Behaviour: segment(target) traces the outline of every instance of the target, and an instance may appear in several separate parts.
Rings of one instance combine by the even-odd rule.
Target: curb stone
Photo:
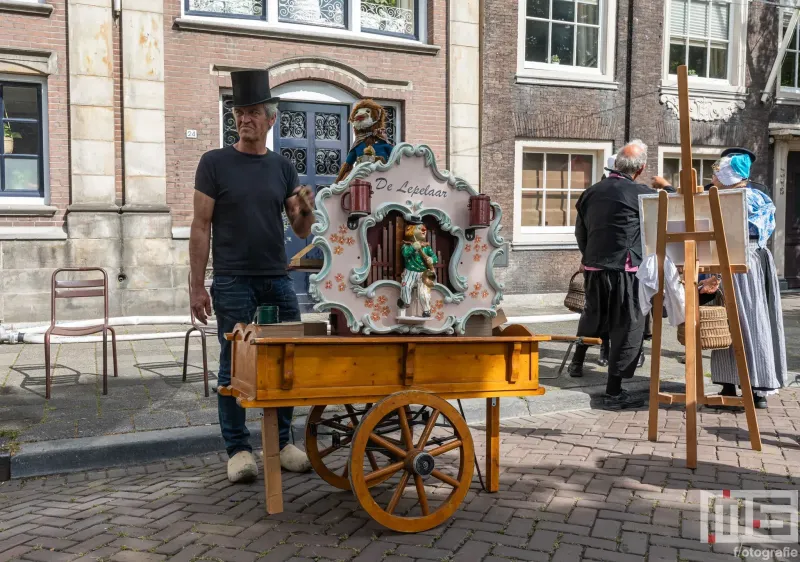
[[[19,452],[11,458],[11,477],[15,479],[91,470],[101,470],[120,466],[141,465],[177,457],[198,456],[225,451],[218,425],[209,425],[93,437],[53,440],[21,444]],[[549,388],[544,396],[503,398],[501,402],[501,419],[511,419],[526,416],[591,408],[594,402],[604,391],[604,386],[598,385],[575,390],[568,390]],[[485,399],[461,400],[467,422],[474,425],[482,425],[485,421]],[[303,442],[307,409],[297,407],[292,428],[292,440],[297,443]],[[637,395],[648,394],[648,381],[626,384],[626,390]],[[260,423],[250,421],[250,443],[259,444],[261,439]],[[670,390],[670,385],[681,389],[682,385],[663,383],[663,390]],[[456,401],[450,400],[454,407],[458,408]]]

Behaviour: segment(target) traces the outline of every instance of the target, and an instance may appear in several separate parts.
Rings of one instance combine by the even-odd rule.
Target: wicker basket
[[[701,348],[705,350],[724,349],[732,346],[732,338],[729,327],[726,309],[724,306],[700,306],[700,328]],[[677,331],[677,338],[680,344],[685,345],[685,324],[679,324]]]
[[[583,276],[582,272],[578,271],[570,279],[568,291],[563,305],[572,312],[582,313],[585,305],[585,292]]]

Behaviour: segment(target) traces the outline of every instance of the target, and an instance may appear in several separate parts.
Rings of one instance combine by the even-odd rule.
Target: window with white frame
[[[699,185],[707,185],[711,183],[713,174],[712,166],[719,158],[721,153],[721,149],[712,147],[705,148],[701,147],[694,147],[693,151],[692,168],[696,171],[697,177],[697,181]],[[680,147],[663,147],[659,147],[660,161],[659,175],[665,178],[674,188],[680,188],[680,172],[681,168],[680,157]]]
[[[577,216],[576,203],[585,190],[600,180],[606,160],[611,156],[613,143],[606,141],[600,142],[584,141],[521,139],[515,142],[514,237],[514,246],[524,246],[575,245],[574,229]]]
[[[671,0],[669,14],[669,74],[675,74],[679,65],[687,65],[689,75],[704,78],[728,80],[729,76],[729,47],[731,35],[731,2],[727,0]]]
[[[256,20],[272,23],[297,24],[341,29],[398,36],[402,38],[419,39],[420,30],[424,28],[425,0],[184,0],[184,10],[187,15],[210,16]]]
[[[615,88],[614,75],[615,23],[617,0],[528,0],[519,2],[519,32],[517,81],[521,83],[563,85],[585,87]]]
[[[33,197],[44,197],[44,156],[42,100],[42,85],[33,83],[9,81],[0,81],[0,114],[3,130],[3,142],[0,146],[0,196]]]
[[[525,25],[525,62],[544,63],[591,68],[598,68],[600,44],[600,0],[528,0],[526,4]]]
[[[788,29],[789,20],[791,19],[791,12],[787,10],[783,15],[781,39],[790,33],[793,34],[786,51],[785,55],[781,68],[780,87],[782,91],[796,94],[800,94],[800,23],[793,29]]]

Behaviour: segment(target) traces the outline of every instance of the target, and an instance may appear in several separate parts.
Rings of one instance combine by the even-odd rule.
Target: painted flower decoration
[[[373,313],[372,311],[371,317],[373,321],[379,321],[381,317],[380,313],[378,311],[374,311]]]
[[[442,312],[437,312],[436,315],[436,319],[440,321],[444,319],[444,313]]]
[[[477,299],[480,293],[477,291],[473,291],[471,292],[470,293],[470,297],[474,299]]]
[[[342,282],[344,279],[344,275],[340,273],[335,275],[335,280],[338,282]]]
[[[380,295],[377,300],[378,304],[382,306],[386,304],[388,301],[387,297],[384,295]]]
[[[334,253],[335,255],[339,255],[343,254],[344,250],[342,246],[336,246],[334,249]]]
[[[374,304],[374,301],[371,299],[367,299],[365,302],[365,307],[369,308],[373,308]]]
[[[473,261],[476,262],[480,262],[481,260],[481,255],[476,253],[474,256]]]
[[[482,292],[482,296],[484,299],[489,297],[489,292],[485,290]]]
[[[333,285],[332,281],[328,280],[325,284],[325,289],[329,290],[332,289]]]
[[[488,250],[488,246],[487,244],[483,244],[481,248],[482,251],[485,252]]]
[[[346,240],[346,244],[349,246],[353,246],[355,243],[355,238],[353,237],[347,237]]]
[[[480,236],[476,236],[474,240],[474,242],[476,245],[481,243],[482,242],[482,238]]]
[[[383,317],[389,317],[391,313],[391,309],[387,306],[385,306],[381,309],[381,313]]]
[[[482,289],[482,285],[480,282],[476,282],[474,286],[474,288],[477,292],[478,291]]]
[[[338,229],[339,233],[343,235],[347,233],[347,227],[345,224],[341,224]]]
[[[471,244],[467,244],[464,249],[465,252],[471,252],[472,248]]]
[[[338,285],[338,289],[340,292],[344,292],[346,289],[346,285],[345,283],[341,283]]]

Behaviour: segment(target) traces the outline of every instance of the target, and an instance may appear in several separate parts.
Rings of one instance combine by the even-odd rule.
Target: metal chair
[[[182,380],[186,383],[190,335],[195,331],[200,333],[201,340],[205,397],[209,397],[208,365],[207,367],[207,344],[206,337],[207,333],[215,333],[216,329],[198,322],[190,306],[190,314],[192,326],[187,332],[185,338],[185,343]],[[207,291],[211,289],[212,279],[205,278],[204,285]],[[189,275],[189,285],[191,282],[191,272]]]
[[[107,396],[107,346],[108,332],[111,332],[114,377],[118,377],[118,371],[115,330],[108,324],[109,313],[108,294],[108,278],[104,269],[92,267],[88,268],[74,267],[76,268],[60,268],[55,270],[52,276],[51,293],[51,324],[44,335],[46,374],[46,399],[50,399],[51,395],[50,345],[51,335],[78,336],[94,334],[99,332],[103,332],[103,394]],[[81,327],[56,326],[56,299],[82,298],[86,297],[102,297],[104,304],[103,324]],[[102,272],[102,279],[62,280],[58,280],[58,275],[64,272]]]

